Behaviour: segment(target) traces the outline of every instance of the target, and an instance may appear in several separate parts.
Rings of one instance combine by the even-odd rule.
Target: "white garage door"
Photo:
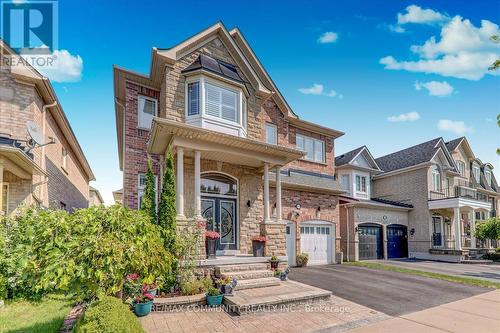
[[[316,265],[332,263],[333,253],[333,243],[332,238],[335,233],[335,229],[334,225],[330,225],[311,223],[302,223],[300,228],[301,234],[301,252],[309,253],[309,258],[308,265]]]

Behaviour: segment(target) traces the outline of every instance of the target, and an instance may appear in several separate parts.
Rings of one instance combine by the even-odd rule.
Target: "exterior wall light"
[[[296,204],[295,207],[297,209],[301,209],[301,205],[300,204]]]
[[[410,236],[413,236],[415,233],[415,228],[411,228],[410,231]]]

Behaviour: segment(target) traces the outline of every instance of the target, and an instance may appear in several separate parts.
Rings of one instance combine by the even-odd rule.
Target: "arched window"
[[[201,184],[200,189],[202,194],[209,195],[217,195],[230,196],[234,197],[237,196],[237,183],[235,179],[226,175],[219,173],[206,173],[201,175]]]

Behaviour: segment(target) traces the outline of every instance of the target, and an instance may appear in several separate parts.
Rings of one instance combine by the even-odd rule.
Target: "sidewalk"
[[[371,333],[376,332],[395,333],[423,332],[428,333],[442,333],[446,332],[461,333],[461,332],[468,333],[472,332],[477,333],[481,333],[500,332],[500,290],[493,291],[450,303],[379,322],[349,331],[351,333]]]

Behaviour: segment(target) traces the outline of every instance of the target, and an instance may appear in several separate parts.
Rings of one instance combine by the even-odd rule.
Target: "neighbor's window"
[[[341,178],[341,182],[342,186],[346,191],[350,192],[350,176],[348,175],[342,175]]]
[[[63,146],[62,149],[62,160],[61,164],[63,169],[67,170],[67,155],[68,155],[67,151]]]
[[[433,168],[432,174],[433,190],[436,191],[441,191],[441,175],[438,169],[436,167],[434,170]]]
[[[273,124],[267,123],[266,124],[266,143],[271,144],[277,144],[277,126]]]
[[[138,96],[138,127],[150,130],[153,118],[157,115],[157,102],[155,99],[143,96]]]
[[[458,170],[461,176],[465,176],[465,163],[462,161],[457,160],[456,163]]]
[[[198,115],[200,112],[200,104],[199,106],[200,95],[199,82],[193,82],[188,84],[188,114],[189,116],[194,115]]]
[[[491,186],[491,182],[492,178],[491,171],[487,170],[485,170],[485,177],[488,185]]]
[[[473,174],[476,181],[479,182],[480,180],[480,167],[478,165],[474,164],[473,167]]]
[[[298,134],[296,136],[296,143],[297,149],[301,150],[306,152],[304,159],[311,161],[319,162],[324,163],[325,159],[324,146],[324,141]]]
[[[359,192],[365,193],[367,192],[366,187],[366,180],[367,182],[366,176],[364,176],[356,175],[356,191]]]
[[[208,83],[205,83],[205,88],[206,112],[208,115],[230,121],[239,123],[239,95],[237,92]]]

